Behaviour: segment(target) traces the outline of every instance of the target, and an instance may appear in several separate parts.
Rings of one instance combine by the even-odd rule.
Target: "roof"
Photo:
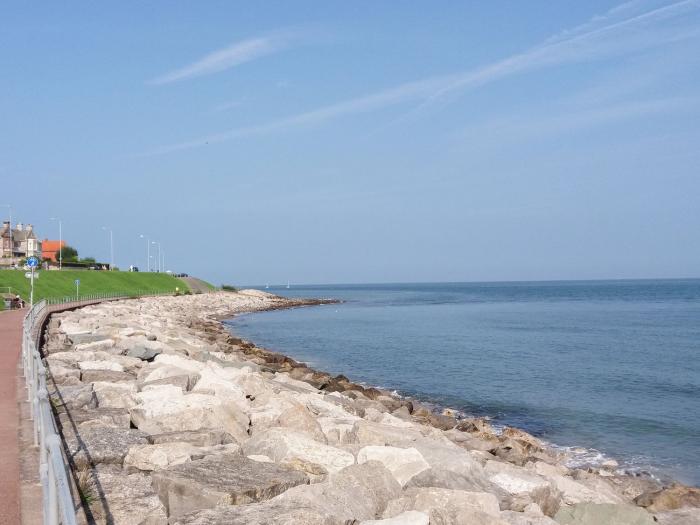
[[[54,251],[58,251],[62,247],[66,246],[66,240],[57,241],[59,240],[52,240],[46,239],[42,241],[42,251],[47,252]]]
[[[24,241],[27,239],[36,239],[33,229],[24,229],[22,230],[12,229],[12,240],[19,242]],[[3,228],[2,232],[2,237],[9,238],[9,233],[7,228]]]

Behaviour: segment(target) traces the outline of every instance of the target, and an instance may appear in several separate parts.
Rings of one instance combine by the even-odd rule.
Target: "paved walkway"
[[[20,355],[22,334],[22,320],[26,312],[24,309],[14,311],[0,312],[0,464],[2,472],[0,476],[0,525],[15,525],[20,523],[20,473],[19,452],[19,415],[17,393],[18,364]]]

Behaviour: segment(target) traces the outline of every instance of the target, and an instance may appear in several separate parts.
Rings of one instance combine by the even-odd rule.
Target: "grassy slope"
[[[174,292],[177,286],[182,291],[188,290],[188,286],[181,280],[166,274],[139,272],[74,271],[41,271],[39,280],[35,280],[35,301],[45,298],[75,296],[76,291],[75,280],[80,278],[80,295],[121,292],[129,294],[148,292]],[[7,286],[12,287],[12,293],[18,293],[27,301],[29,296],[30,280],[26,278],[24,271],[10,270],[0,270],[0,292],[7,292]]]

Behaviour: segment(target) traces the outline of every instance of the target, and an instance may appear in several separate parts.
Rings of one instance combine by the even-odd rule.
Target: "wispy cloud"
[[[261,125],[239,128],[189,141],[159,148],[150,154],[160,154],[253,135],[257,135],[295,126],[325,122],[346,115],[368,112],[410,102],[419,102],[412,113],[424,111],[439,102],[444,103],[448,95],[460,93],[515,75],[540,69],[589,60],[605,59],[629,52],[655,47],[682,39],[698,36],[698,25],[685,24],[686,16],[700,8],[700,0],[684,0],[678,2],[651,7],[649,2],[634,1],[623,4],[583,24],[549,38],[524,52],[476,69],[414,81],[361,97],[337,103]]]
[[[491,139],[497,137],[498,149],[502,148],[505,143],[517,143],[546,140],[551,137],[635,119],[646,119],[656,116],[684,115],[700,112],[700,97],[682,97],[674,97],[627,101],[621,101],[600,106],[567,105],[556,114],[548,114],[540,110],[531,114],[511,115],[492,119],[472,125],[461,134],[460,144],[482,144],[481,139],[486,139],[486,143],[495,144]]]
[[[240,65],[280,51],[288,47],[297,36],[291,32],[279,32],[253,38],[234,43],[226,47],[210,53],[190,64],[152,79],[149,84],[159,85],[172,83],[224,71]]]
[[[240,99],[231,101],[217,105],[211,110],[214,112],[221,112],[236,108],[242,106],[247,99],[246,97]]]

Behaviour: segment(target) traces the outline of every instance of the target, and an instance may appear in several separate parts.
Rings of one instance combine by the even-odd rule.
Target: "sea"
[[[453,408],[466,415],[490,417],[496,427],[515,426],[571,453],[571,466],[593,465],[612,458],[624,469],[648,473],[663,480],[675,480],[700,486],[700,279],[681,280],[641,280],[321,285],[270,287],[267,291],[285,296],[335,298],[343,303],[242,315],[226,322],[235,334],[324,371],[345,375],[356,382],[383,387],[440,407]]]

